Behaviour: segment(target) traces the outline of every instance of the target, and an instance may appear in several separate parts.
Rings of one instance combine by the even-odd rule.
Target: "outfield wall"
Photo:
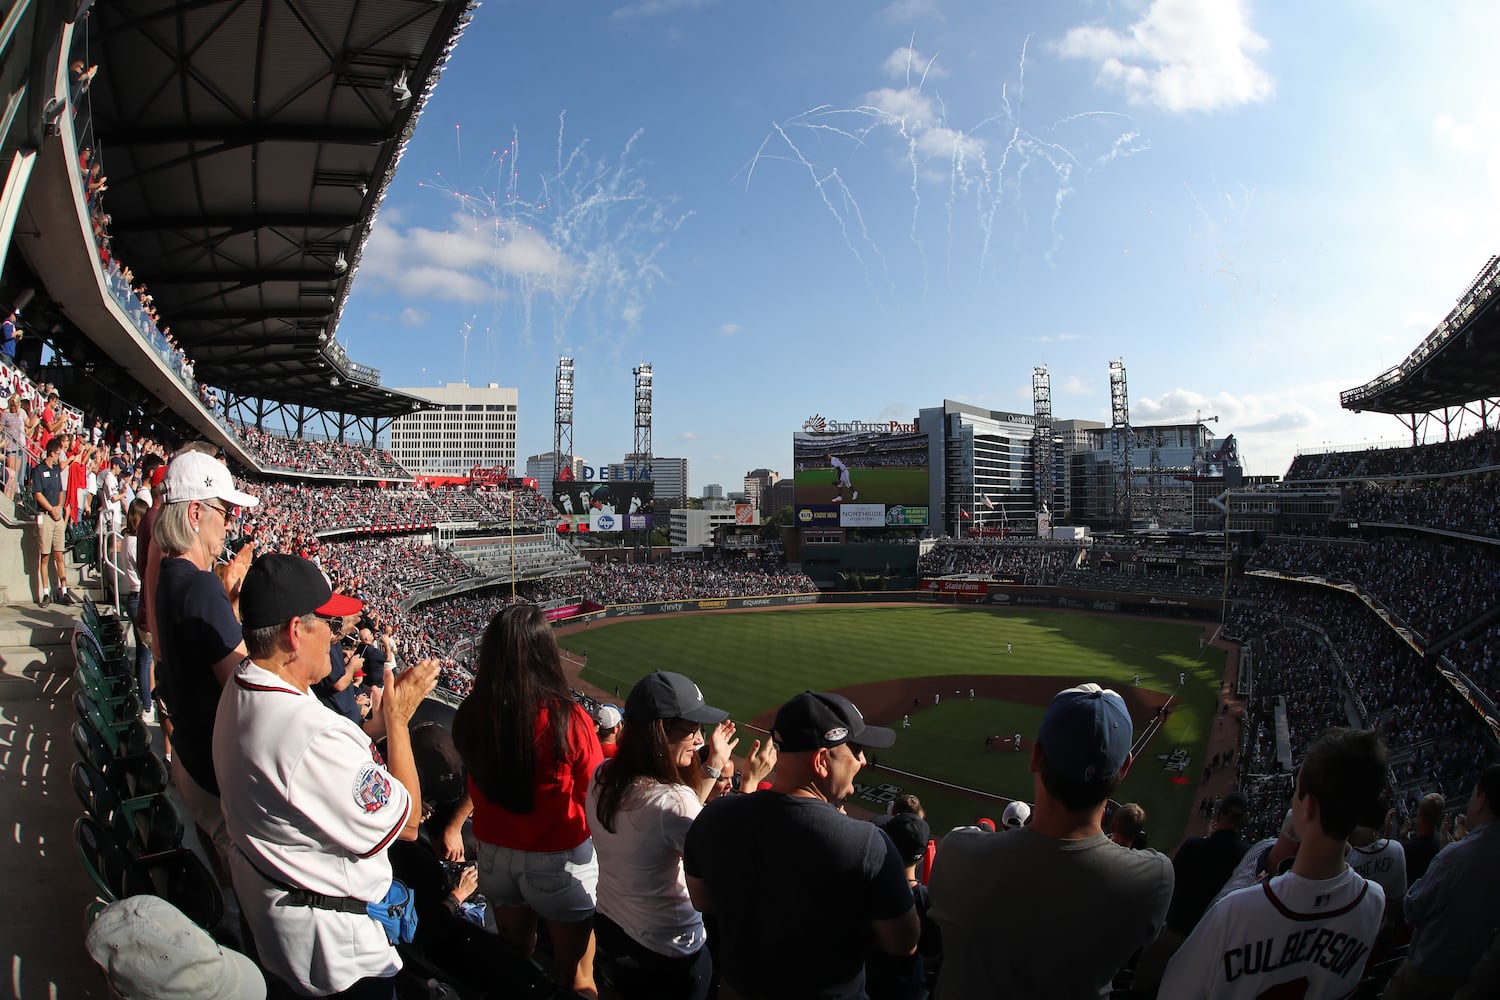
[[[989,584],[986,592],[945,593],[931,590],[817,593],[618,604],[560,620],[556,624],[574,624],[600,618],[635,617],[692,612],[798,607],[813,605],[860,605],[890,603],[959,604],[1050,608],[1193,619],[1217,619],[1220,614],[1219,601],[1198,598],[1089,591],[1048,587],[1000,586]]]

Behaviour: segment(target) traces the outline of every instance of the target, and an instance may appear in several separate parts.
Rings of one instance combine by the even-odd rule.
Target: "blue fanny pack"
[[[397,878],[393,880],[382,901],[365,903],[367,914],[382,925],[391,944],[403,944],[412,942],[418,925],[418,919],[413,891]]]
[[[299,906],[347,913],[366,914],[382,926],[391,945],[413,942],[418,923],[418,918],[413,891],[398,879],[393,879],[381,901],[369,902],[353,898],[318,894],[270,876],[240,851],[241,856],[270,884],[286,893],[275,905],[280,906]]]

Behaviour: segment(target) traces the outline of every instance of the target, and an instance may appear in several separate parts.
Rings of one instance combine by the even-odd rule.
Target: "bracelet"
[[[716,780],[720,777],[723,767],[714,767],[706,763],[702,765],[702,770],[705,776],[712,778]]]

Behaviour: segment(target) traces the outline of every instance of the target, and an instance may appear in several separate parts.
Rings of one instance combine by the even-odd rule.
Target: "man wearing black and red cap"
[[[384,928],[365,911],[366,904],[383,900],[393,884],[386,849],[394,839],[415,840],[421,817],[421,790],[408,728],[413,713],[437,682],[438,662],[426,659],[398,677],[388,675],[382,710],[388,734],[385,760],[359,725],[325,707],[310,689],[330,670],[328,650],[331,624],[360,610],[360,600],[333,592],[316,565],[299,557],[271,553],[252,563],[242,584],[239,606],[248,655],[234,672],[220,699],[213,734],[213,765],[224,793],[221,802],[232,850],[230,865],[237,896],[265,968],[303,993],[394,997],[387,982],[402,966]]]
[[[896,736],[890,729],[868,725],[852,702],[836,694],[804,692],[780,707],[771,732],[780,754],[770,790],[717,799],[705,806],[688,833],[684,849],[684,868],[691,898],[700,911],[717,914],[721,925],[719,969],[730,995],[748,998],[799,996],[858,998],[865,997],[865,957],[872,949],[900,957],[914,954],[921,929],[903,859],[887,834],[876,826],[846,817],[835,805],[851,794],[867,748],[887,748]]]

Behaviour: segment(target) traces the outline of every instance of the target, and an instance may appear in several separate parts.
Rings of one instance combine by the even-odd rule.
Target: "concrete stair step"
[[[66,646],[2,646],[0,650],[0,701],[46,699],[69,694],[74,661],[71,649]]]

